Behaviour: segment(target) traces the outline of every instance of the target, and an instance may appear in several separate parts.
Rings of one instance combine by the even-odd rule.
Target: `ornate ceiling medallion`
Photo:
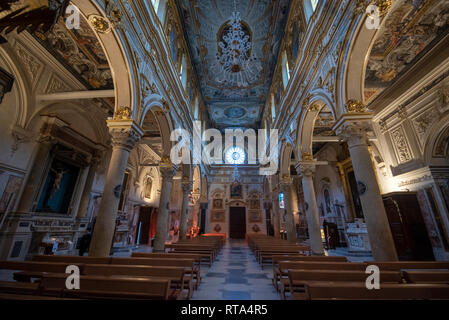
[[[100,33],[108,33],[111,31],[112,27],[110,22],[105,18],[101,16],[95,15],[90,15],[88,19],[88,20],[90,24],[94,30]]]
[[[226,26],[223,30],[224,34],[218,36],[221,40],[218,45],[219,49],[216,56],[217,60],[212,67],[217,82],[228,87],[246,87],[257,82],[260,74],[262,70],[262,66],[261,62],[252,50],[252,45],[249,33],[249,27],[243,26],[240,12],[237,11],[236,1],[234,0],[234,10],[230,19]]]

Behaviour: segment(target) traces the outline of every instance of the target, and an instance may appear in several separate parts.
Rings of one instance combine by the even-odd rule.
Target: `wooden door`
[[[245,239],[246,231],[246,208],[242,207],[231,207],[230,210],[230,238],[233,239]]]
[[[433,251],[422,214],[420,208],[418,200],[415,193],[394,193],[389,195],[384,196],[384,203],[389,221],[399,260],[417,260],[421,261],[430,260],[434,260],[434,256]]]

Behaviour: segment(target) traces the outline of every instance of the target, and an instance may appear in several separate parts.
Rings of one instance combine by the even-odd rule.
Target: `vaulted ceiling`
[[[234,0],[176,0],[191,56],[211,125],[220,129],[231,127],[240,127],[255,128],[259,127],[271,84],[288,15],[291,0],[236,0],[235,5],[242,18],[243,30],[251,42],[251,53],[255,55],[261,68],[253,80],[242,86],[223,83],[219,74],[215,71],[217,66],[217,54],[220,50],[219,43],[228,29],[230,18],[234,9]]]

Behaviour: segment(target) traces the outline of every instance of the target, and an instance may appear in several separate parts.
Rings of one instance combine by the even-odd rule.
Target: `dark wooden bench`
[[[84,269],[84,275],[91,276],[117,277],[140,278],[145,278],[171,280],[172,289],[169,296],[180,300],[183,299],[190,299],[193,292],[193,287],[191,279],[187,280],[185,278],[186,269],[182,267],[158,267],[154,266],[124,265],[86,265]],[[183,293],[185,282],[188,282],[188,290],[187,295]]]
[[[423,284],[449,284],[449,271],[431,270],[433,271],[411,270],[403,271],[403,276],[406,282],[410,283]]]
[[[41,295],[56,296],[64,298],[89,299],[114,299],[133,300],[137,299],[150,300],[169,300],[170,280],[164,279],[157,279],[120,277],[88,276],[80,276],[80,290],[69,290],[65,288],[66,275],[48,274],[42,278],[40,285]]]
[[[173,260],[182,259],[193,259],[195,262],[195,266],[194,270],[195,274],[196,285],[196,289],[198,289],[198,287],[201,282],[201,262],[202,258],[200,254],[186,254],[178,253],[180,254],[174,253],[139,253],[135,252],[133,253],[132,253],[131,257],[136,258],[148,258],[152,259],[156,258],[169,259],[175,259]]]
[[[301,255],[294,254],[290,255],[276,255],[272,256],[272,264],[273,268],[278,267],[279,261],[288,261],[293,262],[297,261],[316,262],[348,262],[347,258],[342,256],[307,256]]]
[[[215,251],[213,248],[207,247],[200,247],[193,245],[183,245],[169,244],[165,246],[169,253],[172,254],[172,253],[177,254],[197,254],[201,255],[202,261],[206,262],[209,266],[210,267],[214,261],[215,257]]]
[[[445,300],[449,299],[449,285],[415,284],[382,284],[380,290],[368,290],[364,284],[347,282],[309,282],[305,284],[305,293],[296,293],[292,296],[298,300],[383,300],[398,300],[417,299],[432,300],[434,299]]]
[[[197,289],[199,284],[198,279],[200,278],[199,271],[196,267],[194,259],[176,259],[154,258],[136,258],[111,258],[111,265],[135,265],[150,266],[161,267],[165,266],[170,267],[181,267],[185,268],[185,273],[184,278],[187,289],[191,290],[190,286],[193,282],[195,288]]]
[[[338,262],[317,262],[297,261],[293,262],[287,261],[280,261],[278,267],[273,269],[273,284],[279,292],[279,282],[284,278],[288,278],[288,270],[292,269],[303,270],[339,270],[362,271],[366,271],[366,263]]]
[[[366,261],[365,263],[368,265],[374,265],[378,266],[380,270],[391,271],[396,271],[410,269],[420,270],[432,269],[449,270],[449,262],[435,261],[400,261],[384,262]]]
[[[6,294],[32,295],[38,294],[38,290],[39,284],[35,283],[16,282],[10,281],[0,281],[0,292]]]
[[[280,286],[280,290],[281,298],[285,300],[285,294],[289,289],[292,296],[297,293],[304,293],[305,291],[304,284],[311,281],[316,282],[320,281],[329,282],[357,282],[362,284],[366,284],[366,280],[369,275],[363,271],[339,270],[294,270],[290,269],[288,272],[288,279],[281,279]],[[398,284],[402,283],[402,276],[400,272],[396,271],[385,271],[380,274],[380,283],[393,283]]]

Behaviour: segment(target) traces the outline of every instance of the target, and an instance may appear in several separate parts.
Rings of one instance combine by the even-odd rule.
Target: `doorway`
[[[157,208],[149,207],[140,207],[139,222],[137,226],[139,233],[140,228],[140,233],[139,237],[136,234],[136,243],[138,237],[139,239],[139,245],[151,245],[151,240],[154,238],[157,221]]]
[[[246,233],[246,208],[244,207],[230,207],[230,235],[229,235],[231,239],[245,239]]]

